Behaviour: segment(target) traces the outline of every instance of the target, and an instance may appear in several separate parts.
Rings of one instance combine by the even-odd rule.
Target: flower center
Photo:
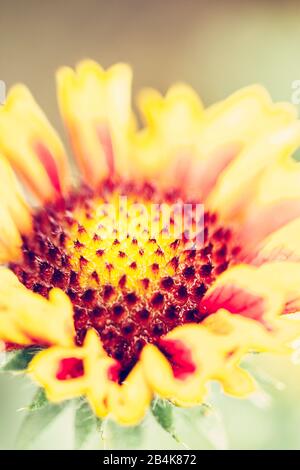
[[[77,344],[81,345],[88,328],[92,327],[96,329],[108,354],[120,362],[122,372],[125,376],[136,362],[145,343],[153,343],[160,346],[161,337],[176,326],[191,322],[201,322],[205,317],[205,311],[201,309],[201,299],[218,274],[227,269],[232,253],[231,230],[218,225],[216,214],[204,213],[200,204],[184,201],[179,192],[164,193],[147,184],[140,186],[132,184],[105,182],[96,193],[82,186],[66,199],[49,205],[37,211],[34,217],[34,229],[31,235],[23,239],[23,263],[11,267],[26,287],[47,297],[50,288],[59,287],[66,292],[74,305],[74,320]]]

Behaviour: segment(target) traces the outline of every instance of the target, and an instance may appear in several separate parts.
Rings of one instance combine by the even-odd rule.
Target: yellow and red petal
[[[300,262],[300,246],[299,242],[300,224],[300,218],[291,221],[267,237],[257,246],[252,248],[244,258],[245,262],[258,266],[262,265],[262,264],[274,261],[285,261]]]
[[[159,348],[150,344],[144,348],[141,358],[147,380],[155,392],[161,396],[169,399],[181,406],[193,406],[203,402],[207,391],[206,387],[210,380],[220,380],[224,385],[231,383],[230,391],[236,395],[248,393],[253,390],[253,381],[249,386],[249,380],[242,385],[240,376],[234,380],[234,375],[241,356],[247,351],[247,347],[241,351],[239,337],[236,326],[222,312],[212,316],[208,325],[186,325],[177,328],[165,336]],[[252,325],[256,326],[255,322],[248,320],[244,320]],[[229,392],[229,385],[226,386]]]
[[[239,315],[233,316],[227,312],[222,312],[223,320],[235,323],[235,330],[236,342],[240,344],[238,348],[234,353],[234,362],[233,373],[239,372],[236,368],[247,352],[255,352],[270,353],[278,355],[284,355],[291,356],[297,346],[300,330],[300,324],[298,315],[284,315],[277,319],[273,325],[272,330],[268,331],[258,323]],[[227,379],[225,376],[225,384],[221,377],[228,372],[227,368],[223,367],[216,379],[222,382],[224,388],[230,395],[239,396],[227,387],[232,387],[227,383]],[[249,393],[251,393],[251,378],[244,376],[245,384],[240,383],[240,387],[245,387],[245,393],[241,394],[240,397],[247,396],[247,381],[249,388]],[[235,385],[238,392],[239,384],[237,381]],[[255,383],[252,379],[252,386],[255,387]],[[206,322],[207,326],[212,327],[207,324],[209,318]],[[220,314],[212,316],[216,317]]]
[[[31,210],[24,197],[21,191],[21,189],[16,177],[11,167],[6,160],[0,156],[0,191],[1,207],[7,208],[20,233],[27,234],[31,230],[32,224],[32,219]]]
[[[205,199],[212,192],[208,203],[213,211],[218,208],[220,213],[226,215],[226,211],[231,211],[231,205],[238,202],[233,198],[242,196],[240,192],[235,193],[232,200],[228,194],[229,190],[234,191],[233,181],[230,180],[231,187],[226,189],[227,181],[226,177],[227,171],[232,177],[232,171],[243,162],[248,148],[262,136],[296,119],[296,111],[294,107],[286,103],[272,104],[271,100],[265,89],[257,85],[245,88],[233,94],[223,101],[212,106],[204,112],[201,129],[197,137],[195,157],[190,163],[185,182],[189,196]],[[235,174],[234,185],[238,185]],[[224,204],[222,198],[229,197]]]
[[[28,371],[34,380],[44,387],[49,399],[57,402],[77,396],[87,395],[87,397],[94,396],[95,392],[100,391],[100,397],[96,396],[99,401],[101,394],[106,394],[106,389],[105,387],[108,382],[108,377],[103,378],[99,375],[94,374],[95,370],[105,373],[105,361],[109,361],[109,367],[116,362],[107,356],[103,349],[98,334],[91,328],[87,333],[83,346],[79,347],[75,345],[71,346],[53,346],[37,354],[29,364]],[[94,408],[96,414],[101,415],[98,408]]]
[[[282,313],[280,307],[292,293],[299,293],[300,289],[300,263],[291,261],[272,261],[257,267],[243,264],[234,266],[221,274],[205,295],[203,300],[201,306],[207,314],[212,313],[219,308],[225,308],[232,313],[239,314],[244,312],[244,316],[254,318],[258,320],[262,318],[277,318]],[[253,302],[253,306],[261,307],[260,301],[254,302],[255,297],[259,297],[267,309],[264,314],[255,313],[252,309],[252,303],[246,301],[251,299],[250,293],[254,297]],[[250,313],[247,308],[251,308]]]
[[[108,357],[102,346],[98,334],[93,330],[89,330],[84,342],[84,346],[87,352],[85,359],[85,368],[88,381],[88,387],[86,393],[87,398],[95,414],[100,417],[105,417],[108,413],[108,397],[110,389],[110,381],[115,379],[114,371],[118,371],[118,363],[112,358]]]
[[[287,311],[287,304],[293,302],[293,311],[290,306],[289,313],[296,311],[299,306],[300,290],[300,264],[291,262],[271,262],[263,265],[258,268],[241,264],[231,268],[220,276],[214,284],[207,292],[201,302],[201,308],[208,315],[220,309],[226,309],[232,316],[234,321],[241,322],[243,318],[254,320],[257,325],[261,326],[267,331],[271,333],[270,339],[278,340],[283,346],[294,339],[299,335],[299,322],[294,318],[281,315]],[[207,324],[212,320],[210,315],[203,323]],[[247,326],[244,336],[245,340],[247,336]],[[259,330],[256,331],[259,339]]]
[[[300,164],[287,155],[281,155],[278,159],[266,169],[258,180],[254,196],[245,211],[243,227],[239,231],[238,236],[241,243],[246,247],[244,251],[249,253],[257,248],[258,243],[262,242],[268,236],[296,218],[300,217],[300,187],[299,183],[300,173]],[[298,146],[300,143],[300,132],[298,138]],[[286,241],[288,244],[288,237]]]
[[[217,347],[225,356],[227,366],[234,366],[238,365],[244,355],[250,352],[271,352],[281,354],[287,354],[291,352],[291,345],[294,339],[299,336],[300,324],[297,319],[287,316],[280,318],[273,322],[272,329],[268,329],[260,323],[254,320],[238,314],[233,316],[228,310],[220,309],[217,313],[210,316],[203,322],[203,327],[207,328],[212,334],[216,336],[218,343]],[[224,370],[222,365],[220,371]]]
[[[193,152],[189,159],[184,182],[187,188],[187,194],[192,197],[205,199],[213,189],[223,171],[236,159],[244,148],[257,136],[270,120],[271,99],[265,90],[259,86],[250,86],[235,93],[224,100],[206,109],[203,114],[200,129],[193,144]]]
[[[244,265],[238,265],[230,268],[219,276],[211,287],[207,292],[201,302],[201,310],[207,315],[214,313],[220,309],[225,309],[234,314],[239,314],[257,321],[268,327],[274,318],[281,314],[284,303],[284,293],[277,289],[277,284],[271,273],[270,278],[265,278],[262,272],[258,269],[252,266]]]
[[[184,182],[186,196],[192,200],[205,200],[215,185],[220,175],[226,168],[239,154],[243,148],[243,144],[240,142],[229,141],[216,147],[213,151],[209,151],[205,158],[197,158],[189,162],[188,169],[186,170]]]
[[[243,397],[255,391],[255,381],[243,370],[238,366],[241,360],[248,352],[269,352],[287,354],[292,350],[290,344],[295,337],[299,337],[300,329],[300,324],[299,320],[291,318],[278,319],[273,325],[273,331],[267,330],[263,325],[256,321],[240,315],[232,315],[229,311],[219,310],[216,314],[210,315],[201,325],[187,325],[176,328],[165,336],[161,346],[147,345],[142,352],[141,359],[147,381],[155,393],[181,406],[192,406],[204,401],[206,390],[206,386],[212,379],[220,382],[226,392],[234,396]]]
[[[5,104],[0,111],[0,149],[30,190],[42,201],[50,200],[65,193],[69,185],[69,173],[66,156],[63,146],[58,136],[26,87],[22,85],[16,85],[10,91]]]
[[[286,158],[293,153],[300,143],[300,124],[297,120],[293,122],[292,116],[288,121],[286,114],[282,113],[282,122],[276,120],[276,127],[269,129],[251,144],[245,146],[239,155],[225,170],[219,177],[216,185],[207,200],[207,207],[213,211],[217,211],[224,220],[233,220],[235,217],[240,223],[244,221],[245,215],[245,208],[256,195],[259,189],[260,176],[267,166],[277,161],[281,158]]]
[[[17,278],[9,269],[2,267],[0,270],[0,313],[2,318],[6,318],[6,325],[12,325],[10,334],[7,326],[5,332],[2,337],[0,332],[0,338],[8,342],[19,343],[16,339],[16,330],[24,340],[18,344],[32,344],[49,345],[53,344],[71,346],[74,341],[73,309],[70,300],[66,294],[59,289],[52,289],[49,294],[49,301],[40,295],[29,290],[19,282]]]
[[[86,395],[92,408],[97,416],[104,417],[110,412],[117,421],[123,424],[135,424],[140,421],[145,413],[151,398],[151,392],[145,380],[140,364],[136,365],[122,384],[119,384],[119,376],[120,366],[118,362],[107,355],[103,349],[101,343],[100,338],[94,330],[89,330],[84,343],[84,347],[87,353],[85,359],[85,368],[88,381],[88,387]]]
[[[92,408],[97,416],[104,417],[110,412],[119,423],[128,425],[135,424],[141,420],[146,411],[151,399],[152,395],[148,385],[145,380],[141,365],[137,365],[131,372],[123,384],[118,385],[118,365],[115,360],[107,356],[101,345],[100,339],[96,332],[92,329],[88,331],[83,347],[74,347],[53,346],[37,354],[29,365],[28,372],[37,383],[45,388],[47,396],[51,401],[58,402],[78,396],[86,396]]]
[[[34,380],[45,389],[48,399],[54,402],[58,402],[80,396],[84,395],[88,386],[88,382],[84,368],[84,349],[75,347],[67,348],[57,346],[53,346],[38,353],[30,363],[28,368],[28,372]]]
[[[66,67],[61,68],[57,74],[58,98],[62,117],[66,126],[76,158],[84,181],[94,187],[107,177],[116,171],[121,174],[127,173],[129,166],[129,145],[130,137],[133,126],[133,118],[131,108],[131,82],[132,76],[130,67],[125,64],[117,64],[105,71],[97,63],[90,60],[79,62],[76,72]]]
[[[22,256],[21,249],[22,241],[21,234],[27,234],[31,230],[32,224],[32,218],[31,211],[22,194],[18,183],[16,177],[7,161],[0,156],[0,230],[0,263],[15,262],[20,260]]]
[[[173,367],[174,361],[177,362],[176,354],[175,353],[170,361],[156,346],[150,344],[145,346],[142,352],[141,359],[143,366],[146,379],[153,391],[161,397],[169,399],[178,404],[185,406],[193,406],[202,402],[206,393],[206,389],[204,385],[204,381],[199,369],[197,373],[184,374],[178,378],[174,373]],[[183,345],[184,348],[191,353],[188,345]],[[196,372],[196,364],[194,361],[190,363],[193,364]],[[180,345],[182,346],[181,340]]]

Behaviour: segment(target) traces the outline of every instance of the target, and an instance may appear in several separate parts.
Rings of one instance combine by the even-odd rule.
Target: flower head
[[[49,399],[56,402],[84,395],[99,418],[111,414],[121,424],[134,424],[141,420],[155,394],[181,406],[203,403],[208,381],[218,380],[228,394],[241,397],[251,394],[255,387],[254,379],[238,364],[249,351],[290,354],[292,341],[300,335],[300,323],[295,314],[299,309],[300,275],[298,235],[300,222],[299,166],[291,157],[300,143],[300,127],[294,108],[285,103],[273,104],[264,89],[258,86],[247,87],[206,110],[193,89],[183,84],[173,85],[164,96],[151,89],[144,90],[137,101],[145,126],[138,128],[131,106],[131,70],[126,64],[118,64],[105,71],[93,61],[83,61],[76,70],[61,68],[57,75],[59,104],[80,172],[75,183],[62,143],[27,89],[19,84],[11,90],[6,103],[0,110],[0,261],[0,337],[10,349],[36,345],[43,349],[29,363],[28,372],[45,390]],[[26,202],[15,174],[37,200],[33,207]]]

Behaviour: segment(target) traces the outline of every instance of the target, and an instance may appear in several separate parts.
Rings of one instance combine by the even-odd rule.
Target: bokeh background
[[[134,90],[146,85],[156,87],[163,91],[174,81],[187,81],[198,91],[207,105],[224,97],[242,86],[257,82],[266,86],[275,100],[291,100],[293,80],[300,80],[300,1],[253,1],[152,0],[53,0],[49,1],[33,0],[0,0],[0,77],[8,86],[21,81],[28,85],[58,130],[63,131],[59,119],[55,96],[54,73],[59,65],[73,65],[82,58],[90,57],[108,66],[117,61],[130,62],[134,69]],[[285,359],[258,358],[251,361],[262,381],[263,393],[249,401],[233,400],[224,396],[214,387],[210,399],[217,410],[222,414],[230,448],[286,448],[300,448],[300,366],[292,366]],[[26,407],[34,390],[28,379],[0,375],[0,448],[14,448],[16,435]],[[73,448],[72,423],[72,409],[70,408],[51,425],[32,446],[32,448]],[[149,449],[176,448],[177,444],[148,417],[140,447]],[[190,432],[187,438],[192,448],[210,448],[209,442],[201,433],[201,429]],[[103,445],[96,441],[89,446]],[[278,382],[265,375],[265,371]]]

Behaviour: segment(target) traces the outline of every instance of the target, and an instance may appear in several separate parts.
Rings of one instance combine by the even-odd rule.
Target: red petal
[[[263,298],[237,286],[231,285],[225,285],[216,288],[213,292],[209,293],[201,302],[200,309],[208,315],[214,313],[223,308],[234,314],[239,314],[244,316],[264,323],[263,315],[265,311],[264,306],[264,300]]]
[[[190,350],[183,342],[179,340],[165,339],[161,339],[159,343],[160,349],[169,360],[173,370],[174,377],[178,379],[184,380],[191,374],[195,372],[196,366],[192,359],[192,355]]]
[[[83,363],[82,359],[72,357],[70,358],[66,358],[61,360],[59,364],[59,367],[57,372],[56,377],[59,380],[65,380],[74,379],[80,377],[84,375],[84,370]]]

